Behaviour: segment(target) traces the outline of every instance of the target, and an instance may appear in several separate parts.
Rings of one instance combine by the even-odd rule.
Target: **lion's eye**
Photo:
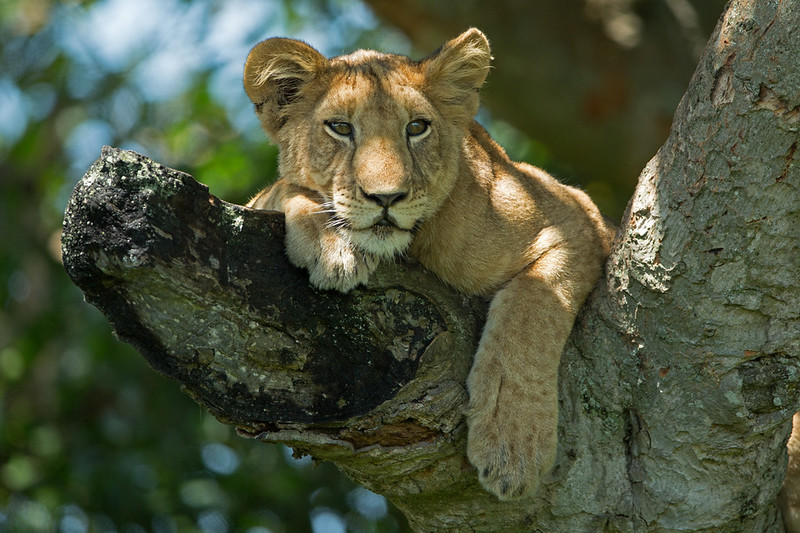
[[[341,121],[332,121],[327,123],[328,128],[336,134],[342,136],[348,137],[352,136],[353,132],[353,127],[350,123]]]
[[[406,131],[408,135],[413,137],[421,135],[427,131],[429,127],[428,121],[420,120],[415,120],[408,123],[406,127]]]

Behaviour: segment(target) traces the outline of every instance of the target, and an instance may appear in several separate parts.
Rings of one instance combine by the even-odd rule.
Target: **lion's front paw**
[[[322,236],[320,255],[314,263],[309,267],[310,283],[319,289],[331,289],[346,293],[357,286],[366,283],[370,274],[377,268],[378,260],[373,256],[353,247],[347,239],[336,233],[332,233]]]
[[[469,460],[477,469],[480,481],[484,488],[497,496],[500,500],[508,500],[522,497],[531,493],[539,486],[542,476],[547,473],[555,460],[556,450],[556,433],[554,429],[539,429],[535,426],[529,426],[525,420],[514,420],[514,414],[500,411],[495,414],[488,413],[470,417],[467,452]]]
[[[470,461],[476,468],[482,486],[502,500],[509,500],[529,495],[538,488],[542,478],[552,466],[556,458],[558,413],[557,404],[548,408],[547,402],[530,401],[525,394],[515,394],[508,385],[501,380],[499,391],[489,395],[478,393],[471,398],[468,420],[469,430],[468,435],[467,454]]]

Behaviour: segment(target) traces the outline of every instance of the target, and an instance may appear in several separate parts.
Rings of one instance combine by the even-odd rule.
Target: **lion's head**
[[[427,58],[416,62],[406,57],[361,50],[352,54],[328,59],[304,42],[279,37],[260,42],[248,55],[243,82],[265,131],[280,147],[280,174],[284,179],[320,193],[332,224],[340,227],[357,247],[383,258],[405,251],[417,226],[436,212],[456,182],[462,140],[479,106],[478,90],[487,76],[491,57],[488,42],[480,30],[470,29]]]

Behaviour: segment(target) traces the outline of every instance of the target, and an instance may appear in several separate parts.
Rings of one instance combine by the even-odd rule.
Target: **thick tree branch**
[[[168,169],[134,153],[107,148],[76,188],[67,210],[63,238],[65,269],[91,302],[104,312],[121,338],[137,347],[155,369],[179,381],[190,395],[221,420],[234,425],[248,435],[293,446],[296,450],[334,461],[359,481],[383,493],[411,494],[437,492],[458,480],[486,499],[473,477],[463,473],[465,384],[486,304],[458,295],[420,267],[392,264],[377,271],[369,288],[346,295],[310,289],[306,273],[289,265],[283,251],[283,218],[281,214],[255,211],[220,201],[188,175]],[[448,461],[454,474],[446,479],[429,472],[432,462],[441,470]]]
[[[91,301],[107,314],[120,336],[138,347],[154,367],[180,381],[189,393],[221,419],[260,439],[284,443],[336,464],[355,480],[395,501],[419,531],[781,531],[774,500],[785,469],[785,444],[792,412],[797,409],[800,344],[800,167],[797,152],[800,121],[799,2],[759,3],[734,0],[715,33],[676,115],[670,138],[646,168],[627,213],[607,274],[580,316],[561,364],[561,416],[558,463],[535,499],[502,504],[480,489],[464,454],[464,385],[484,310],[483,303],[457,295],[417,266],[391,264],[380,269],[368,288],[346,295],[309,290],[305,274],[284,262],[281,216],[221,203],[190,178],[131,153],[107,149],[75,190],[64,222],[65,268]]]
[[[785,472],[785,444],[792,412],[798,408],[797,377],[800,367],[800,175],[797,153],[800,122],[800,65],[796,59],[800,49],[800,2],[788,1],[776,3],[733,1],[719,23],[676,114],[669,139],[647,166],[626,214],[621,242],[610,260],[609,304],[619,328],[630,340],[625,369],[636,432],[631,437],[631,477],[636,514],[647,523],[694,531],[723,527],[719,517],[739,516],[738,531],[777,531],[768,511]]]
[[[154,368],[188,385],[188,392],[225,421],[258,431],[285,422],[304,424],[344,419],[367,413],[437,365],[441,345],[465,351],[463,366],[469,366],[481,306],[451,293],[436,278],[419,268],[397,265],[382,269],[371,288],[347,295],[311,289],[304,272],[289,265],[283,251],[283,215],[256,211],[220,201],[189,176],[162,166],[134,153],[107,148],[76,189],[68,210],[64,230],[65,268],[90,301],[106,314],[120,337],[139,348]],[[468,344],[452,346],[454,332]]]

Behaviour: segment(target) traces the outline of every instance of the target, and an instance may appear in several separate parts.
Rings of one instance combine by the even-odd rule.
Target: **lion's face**
[[[393,64],[379,61],[376,56],[341,58],[332,63],[329,79],[325,80],[326,89],[314,106],[304,113],[288,117],[287,126],[295,128],[290,142],[285,143],[281,163],[281,174],[296,179],[322,193],[333,224],[347,232],[355,245],[378,256],[392,256],[409,246],[416,225],[436,211],[453,184],[454,169],[447,169],[444,154],[457,151],[452,141],[461,142],[455,130],[445,122],[421,89],[423,80],[419,73],[398,61]]]
[[[425,61],[415,63],[404,57],[365,51],[328,60],[303,43],[284,39],[266,40],[251,52],[245,72],[245,85],[264,127],[281,148],[280,173],[286,179],[320,193],[331,224],[341,230],[358,247],[379,257],[391,257],[407,248],[419,223],[434,215],[454,185],[458,171],[456,157],[468,124],[477,109],[477,90],[488,68],[488,44],[481,58],[485,64],[475,59],[485,38],[462,43],[458,54],[446,48]]]

